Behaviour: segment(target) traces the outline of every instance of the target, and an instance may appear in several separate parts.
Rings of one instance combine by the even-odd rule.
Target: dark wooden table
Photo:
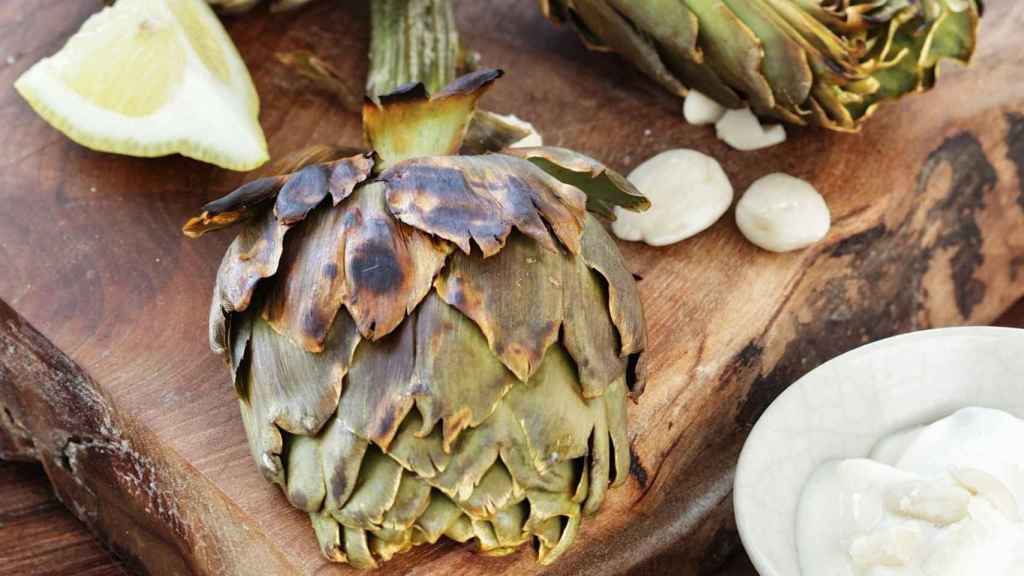
[[[9,576],[125,576],[130,573],[105,551],[91,534],[56,500],[39,465],[35,464],[0,462],[0,572]],[[732,555],[715,576],[751,576],[757,574],[741,550]],[[1024,328],[1024,299],[1000,319],[996,324]],[[648,563],[642,573],[672,574],[670,562],[661,563],[656,559]]]

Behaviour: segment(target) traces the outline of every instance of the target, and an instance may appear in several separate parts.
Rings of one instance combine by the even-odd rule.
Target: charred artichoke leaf
[[[261,178],[245,184],[226,196],[205,205],[199,215],[191,218],[183,227],[183,233],[192,238],[197,238],[209,231],[220,229],[251,218],[257,210],[262,209],[268,201],[272,200],[287,180],[287,176],[271,176]]]
[[[562,277],[564,255],[546,250],[540,244],[521,234],[515,234],[508,239],[503,249],[496,256],[484,259],[460,254],[455,255],[435,283],[438,295],[448,304],[455,307],[474,322],[486,338],[489,348],[518,379],[525,382],[536,372],[550,345],[557,340],[564,312]]]
[[[515,382],[515,378],[490,351],[487,342],[476,325],[443,300],[436,292],[432,292],[421,305],[416,320],[416,382],[415,401],[422,420],[421,435],[426,435],[438,421],[442,421],[442,447],[447,453],[464,428],[479,426],[493,411],[497,404]]]
[[[343,380],[351,365],[353,353],[359,341],[359,335],[348,315],[340,315],[333,325],[322,353],[312,354],[276,334],[270,325],[260,318],[254,320],[252,329],[251,358],[252,371],[250,395],[259,395],[262,406],[267,410],[261,416],[292,434],[315,435],[337,408]]]
[[[209,320],[210,347],[217,354],[226,354],[228,350],[230,317],[247,309],[251,302],[256,288],[260,281],[276,274],[283,250],[285,233],[289,229],[275,218],[271,209],[264,209],[263,213],[244,225],[225,253],[218,270],[211,306]]]
[[[414,404],[415,334],[415,323],[409,320],[382,340],[362,342],[356,351],[352,367],[348,374],[340,400],[341,409],[336,417],[345,428],[362,438],[371,441],[383,449],[387,450],[399,427]]]
[[[558,251],[552,232],[569,252],[578,254],[587,197],[578,189],[561,182],[522,158],[500,154],[480,156],[445,156],[407,160],[382,173],[380,177],[387,185],[387,200],[390,211],[405,224],[454,243],[466,254],[471,254],[471,239],[478,245],[486,258],[500,252],[513,226],[551,251]]]
[[[311,209],[317,205],[327,191],[326,183],[319,177],[325,170],[330,176],[331,192],[338,203],[339,192],[346,196],[355,186],[368,178],[373,166],[373,158],[366,154],[360,154],[344,157],[348,150],[330,146],[313,146],[289,155],[274,164],[273,169],[277,175],[263,177],[241,186],[227,195],[204,206],[199,215],[190,218],[183,228],[183,233],[192,238],[198,238],[207,232],[231,226],[258,216],[276,198],[278,202],[275,209],[282,222],[289,226],[301,220]]]
[[[485,69],[459,78],[431,98],[422,84],[407,85],[389,94],[380,96],[376,101],[368,98],[363,105],[363,123],[365,139],[376,155],[378,171],[382,171],[406,159],[457,153],[461,147],[469,124],[475,112],[477,101],[502,74],[501,70]]]
[[[321,351],[325,335],[341,306],[345,305],[363,336],[373,341],[389,334],[429,291],[433,278],[442,267],[449,250],[447,245],[395,220],[385,207],[382,184],[374,182],[361,187],[337,209],[315,211],[297,232],[298,237],[288,245],[281,273],[267,295],[264,316],[277,331],[288,336],[310,352]]]
[[[542,170],[564,183],[576,187],[587,196],[587,210],[611,221],[615,220],[613,206],[635,211],[647,210],[651,203],[622,175],[590,157],[564,148],[554,147],[510,148],[503,153],[510,155],[525,158]]]

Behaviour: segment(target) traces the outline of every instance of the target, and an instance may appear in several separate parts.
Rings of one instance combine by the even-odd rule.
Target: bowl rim
[[[756,449],[759,430],[763,430],[767,425],[763,423],[771,420],[773,414],[779,410],[784,398],[798,394],[802,383],[817,379],[817,374],[827,372],[833,363],[855,361],[897,344],[902,345],[913,344],[919,346],[924,343],[953,338],[976,337],[1001,337],[1011,335],[1024,338],[1024,329],[998,326],[956,326],[913,331],[888,337],[864,344],[834,357],[817,366],[793,382],[771,402],[755,423],[745,441],[737,462],[733,483],[732,503],[739,537],[748,557],[760,576],[801,576],[797,574],[780,574],[772,565],[763,547],[757,546],[757,537],[749,523],[750,514],[741,493],[736,487],[740,484],[751,459],[750,453]]]

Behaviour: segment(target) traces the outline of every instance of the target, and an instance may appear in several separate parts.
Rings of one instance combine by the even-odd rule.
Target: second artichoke
[[[815,124],[838,131],[855,131],[882,101],[933,87],[937,78],[939,61],[945,58],[967,62],[974,51],[982,3],[978,0],[539,0],[545,15],[558,22],[572,22],[590,48],[616,51],[663,86],[682,97],[692,87],[731,109],[749,105],[755,112],[796,124]]]

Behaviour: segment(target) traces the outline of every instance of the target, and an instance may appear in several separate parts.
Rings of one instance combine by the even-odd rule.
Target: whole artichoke
[[[967,62],[973,53],[982,3],[976,0],[539,0],[545,15],[557,22],[571,21],[590,48],[616,51],[663,86],[682,97],[692,87],[733,109],[749,105],[757,114],[773,116],[795,124],[814,124],[840,131],[855,131],[882,101],[934,86],[940,59],[948,58]]]
[[[463,77],[430,99],[422,85],[408,86],[364,106],[364,130],[373,152],[309,165],[287,175],[259,179],[212,203],[184,227],[190,237],[243,221],[219,268],[210,319],[211,347],[228,360],[253,455],[265,477],[281,486],[292,505],[308,512],[326,557],[366,568],[420,543],[434,543],[443,536],[462,542],[475,539],[483,553],[502,555],[533,539],[541,563],[553,562],[574,540],[582,515],[599,509],[609,484],[621,484],[630,468],[625,399],[641,392],[645,330],[636,285],[610,237],[586,207],[608,216],[612,206],[641,207],[647,203],[622,177],[585,156],[559,148],[519,149],[473,156],[457,155],[477,100],[501,72],[488,69]]]

